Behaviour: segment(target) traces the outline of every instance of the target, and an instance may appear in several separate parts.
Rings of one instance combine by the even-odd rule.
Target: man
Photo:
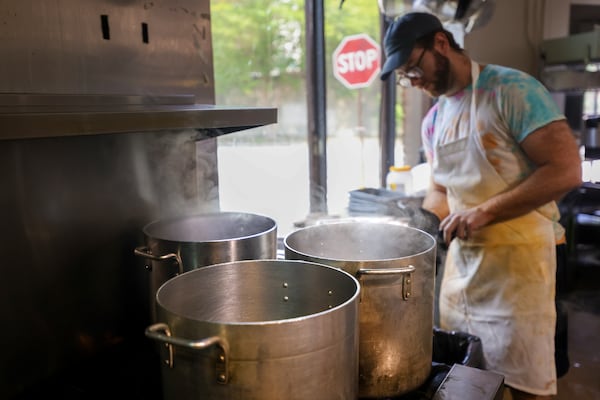
[[[472,333],[482,340],[486,368],[503,375],[514,399],[550,399],[557,391],[557,377],[554,358],[556,258],[556,244],[564,240],[564,230],[560,225],[556,200],[581,184],[581,162],[576,142],[563,116],[541,83],[523,72],[495,65],[481,65],[472,61],[434,15],[415,12],[403,15],[390,25],[384,40],[386,58],[381,77],[384,81],[395,70],[401,85],[417,87],[438,100],[423,121],[422,136],[425,152],[432,169],[432,181],[422,206],[439,217],[443,240],[449,245],[440,294],[439,308],[441,328]]]

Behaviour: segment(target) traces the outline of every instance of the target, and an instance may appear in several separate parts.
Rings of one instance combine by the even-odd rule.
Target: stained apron
[[[535,210],[520,217],[488,226],[472,233],[468,240],[454,239],[449,246],[440,293],[440,325],[441,329],[462,331],[478,336],[482,342],[486,369],[503,374],[507,385],[533,394],[548,395],[556,393],[556,374],[554,358],[554,337],[556,316],[555,303],[555,281],[556,265],[555,238],[552,221]],[[434,126],[435,157],[433,175],[436,182],[447,188],[448,203],[451,212],[472,208],[509,187],[488,160],[477,130],[476,86],[480,67],[472,61],[473,87],[468,128],[468,132],[452,142],[439,144],[436,138],[444,127]]]

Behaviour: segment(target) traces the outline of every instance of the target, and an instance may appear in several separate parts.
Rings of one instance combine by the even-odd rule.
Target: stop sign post
[[[368,87],[379,74],[381,62],[380,47],[375,41],[365,34],[358,34],[345,37],[340,43],[333,54],[333,72],[335,77],[343,84],[350,89]]]

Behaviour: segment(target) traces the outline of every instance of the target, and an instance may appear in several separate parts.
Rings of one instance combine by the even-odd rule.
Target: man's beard
[[[450,66],[449,59],[445,56],[440,53],[436,50],[433,50],[433,52],[435,63],[435,80],[431,83],[433,83],[433,88],[429,92],[431,96],[437,97],[444,94],[449,90],[450,79]]]

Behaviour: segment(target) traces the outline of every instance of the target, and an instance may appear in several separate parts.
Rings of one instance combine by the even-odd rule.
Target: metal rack
[[[581,91],[593,89],[600,89],[600,29],[589,32],[575,34],[565,37],[546,40],[541,43],[541,55],[543,62],[540,79],[550,91]]]

